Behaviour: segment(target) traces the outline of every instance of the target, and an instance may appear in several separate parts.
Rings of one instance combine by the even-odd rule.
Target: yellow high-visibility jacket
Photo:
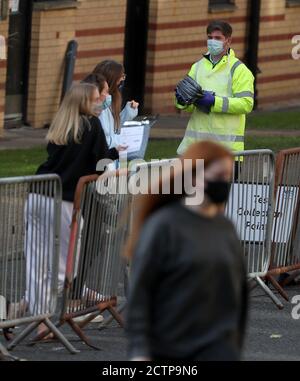
[[[216,94],[215,99],[215,103],[211,108],[211,112],[207,114],[201,111],[195,105],[183,106],[176,102],[176,107],[192,113],[183,139],[176,153],[181,154],[185,152],[189,145],[197,141],[211,139],[218,141],[226,146],[233,151],[240,151],[244,150],[244,138],[246,114],[251,112],[253,108],[254,98],[254,76],[244,63],[235,57],[234,51],[230,49],[227,55],[223,56],[221,60],[214,66],[209,59],[209,54],[206,55],[192,66],[188,75],[199,83],[203,90],[212,91]]]

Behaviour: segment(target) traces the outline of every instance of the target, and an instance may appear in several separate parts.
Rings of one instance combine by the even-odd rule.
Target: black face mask
[[[230,183],[226,181],[222,180],[218,180],[220,181],[207,181],[207,184],[205,189],[205,193],[208,195],[212,202],[219,204],[226,202],[228,199],[230,191]]]

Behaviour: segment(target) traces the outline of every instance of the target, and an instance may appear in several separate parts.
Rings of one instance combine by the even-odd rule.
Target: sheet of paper
[[[135,152],[139,151],[141,148],[143,140],[144,130],[144,126],[134,126],[130,127],[122,127],[121,130],[121,145],[123,145],[128,146],[127,151],[128,153]]]

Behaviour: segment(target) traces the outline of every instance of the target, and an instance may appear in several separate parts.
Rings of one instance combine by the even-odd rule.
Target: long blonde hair
[[[95,85],[88,83],[74,83],[66,94],[59,109],[54,118],[50,126],[50,128],[46,137],[46,140],[57,145],[66,145],[71,141],[76,143],[80,143],[82,132],[83,123],[87,122],[89,126],[87,115],[92,115],[92,98],[94,91],[98,89]]]

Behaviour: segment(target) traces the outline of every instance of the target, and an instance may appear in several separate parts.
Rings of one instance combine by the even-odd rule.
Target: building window
[[[216,12],[233,11],[236,9],[235,2],[231,0],[209,0],[209,11],[212,12]]]
[[[40,10],[44,11],[45,10],[57,9],[74,8],[78,7],[80,1],[76,0],[33,0],[34,5],[33,9],[38,11]]]
[[[286,2],[286,6],[289,7],[295,7],[300,6],[300,0],[287,0]]]
[[[232,3],[230,0],[209,0],[210,5],[214,6],[213,5],[225,4]]]

